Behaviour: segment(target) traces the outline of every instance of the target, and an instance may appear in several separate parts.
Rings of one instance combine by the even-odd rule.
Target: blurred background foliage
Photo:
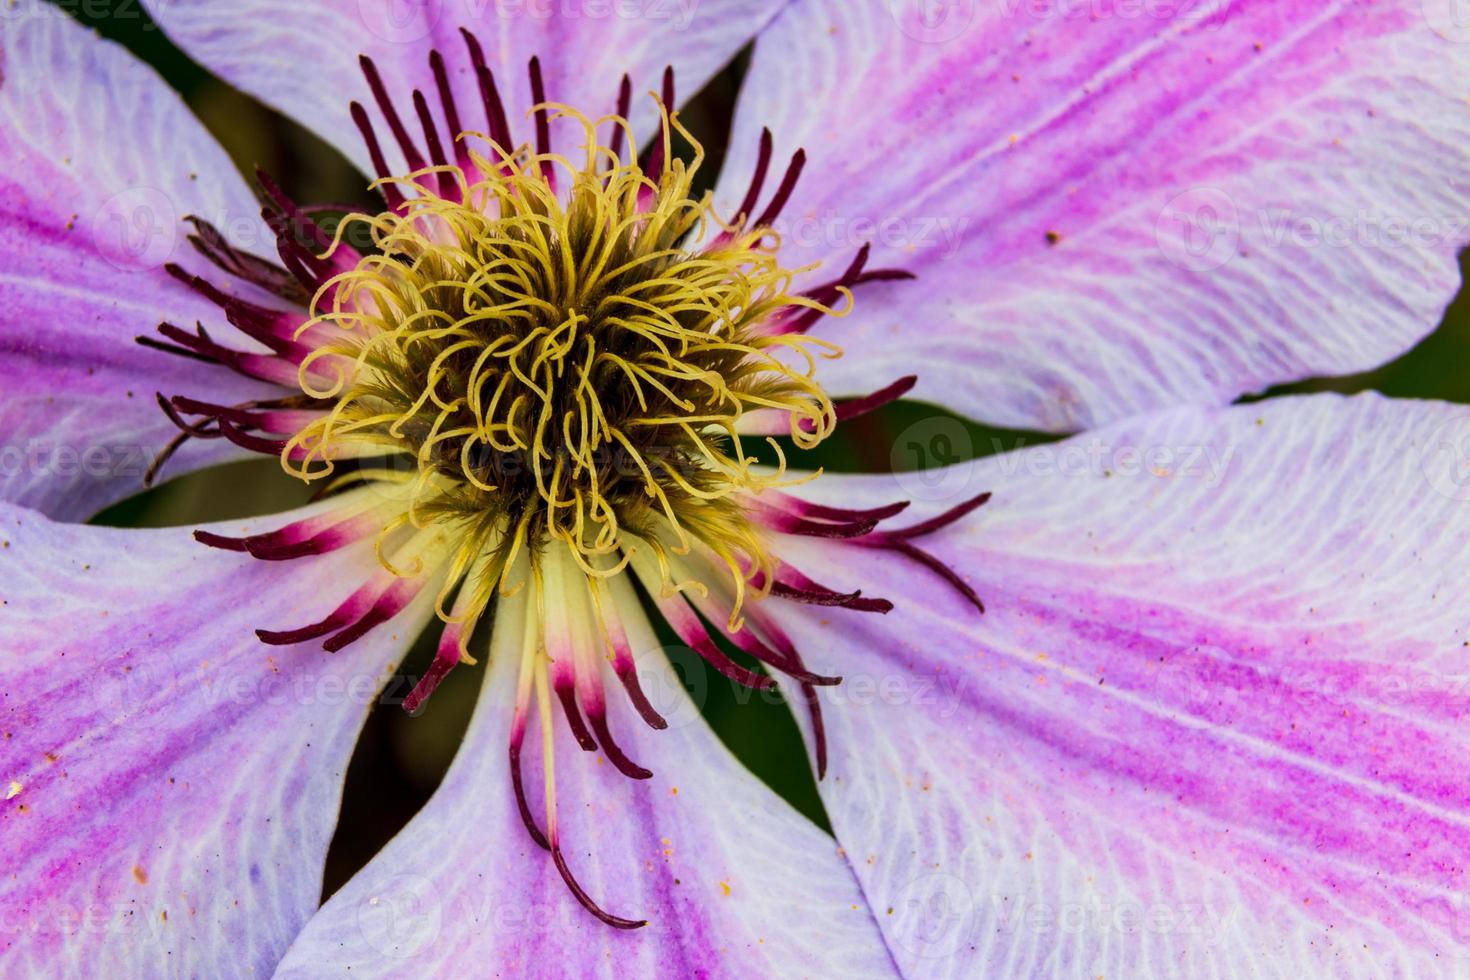
[[[264,167],[296,200],[373,203],[365,179],[341,154],[292,121],[220,81],[173,46],[134,0],[51,0],[106,37],[117,40],[153,66],[180,93],[245,174]],[[473,707],[481,677],[479,669],[462,669],[451,674],[422,715],[412,719],[386,695],[371,713],[348,773],[341,820],[328,862],[324,893],[331,894],[424,805],[453,758]],[[751,769],[818,824],[827,826],[801,739],[788,709],[770,695],[734,687],[665,635],[672,659],[710,724]],[[304,504],[310,491],[264,458],[178,478],[114,506],[95,518],[93,523],[129,527],[178,526],[273,513]],[[1053,435],[996,429],[965,420],[928,405],[903,402],[854,422],[815,452],[803,454],[785,447],[798,465],[853,472],[899,471],[923,465],[914,455],[901,452],[900,434],[913,425],[948,419],[968,432],[969,440],[952,440],[952,458],[927,461],[927,465],[949,463],[1055,440]],[[1365,375],[1301,382],[1246,399],[1310,391],[1354,392],[1372,389],[1391,396],[1470,402],[1470,298],[1461,293],[1436,332],[1400,359]],[[746,60],[741,55],[683,108],[683,120],[710,154],[703,179],[714,183]],[[403,661],[400,677],[417,678],[432,657],[434,637],[425,635]],[[412,684],[398,681],[387,690],[400,696]]]

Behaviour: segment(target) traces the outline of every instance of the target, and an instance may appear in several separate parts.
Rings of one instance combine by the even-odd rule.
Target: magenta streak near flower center
[[[494,607],[491,653],[520,664],[508,750],[519,815],[580,903],[605,923],[627,929],[644,923],[607,913],[578,883],[563,853],[557,819],[551,721],[556,706],[581,749],[600,752],[629,779],[652,775],[619,747],[605,690],[615,681],[635,713],[656,730],[667,726],[642,689],[625,623],[646,615],[644,598],[682,641],[723,676],[750,688],[774,688],[773,670],[794,682],[811,715],[818,778],[825,774],[827,753],[818,689],[841,681],[812,672],[763,605],[775,600],[885,614],[889,601],[817,582],[778,557],[783,534],[901,556],[934,571],[983,612],[979,597],[959,575],[914,543],[986,503],[985,493],[918,525],[888,528],[906,503],[859,511],[811,503],[793,494],[776,434],[808,449],[846,421],[902,397],[915,381],[906,376],[870,396],[835,406],[813,379],[815,360],[841,352],[807,333],[825,315],[843,315],[864,283],[909,277],[899,269],[868,269],[865,244],[838,278],[801,292],[778,260],[779,237],[771,228],[800,178],[806,157],[799,151],[761,208],[773,151],[768,131],[741,210],[725,219],[689,190],[695,168],[671,154],[678,123],[671,69],[656,97],[663,131],[640,159],[626,121],[633,89],[624,78],[616,116],[594,121],[546,100],[538,61],[529,64],[534,139],[518,145],[479,41],[465,31],[465,51],[480,89],[485,130],[460,114],[440,51],[430,55],[443,131],[424,92],[411,93],[412,117],[400,112],[372,60],[361,59],[370,92],[409,173],[394,172],[366,107],[352,103],[387,209],[379,215],[346,214],[332,235],[263,173],[259,178],[281,265],[233,249],[213,227],[195,220],[195,248],[258,297],[246,301],[204,278],[169,270],[219,306],[226,321],[265,350],[240,350],[215,338],[204,323],[189,329],[166,323],[140,343],[279,385],[280,396],[237,405],[158,396],[182,434],[160,454],[154,473],[185,439],[223,439],[274,457],[306,481],[322,479],[331,507],[314,517],[237,540],[199,531],[200,542],[273,562],[371,546],[378,559],[355,590],[317,624],[257,631],[263,643],[341,649],[430,594],[445,625],[431,666],[404,702],[415,713],[468,651],[478,623]],[[521,761],[528,731],[541,737],[543,814],[538,820]],[[553,124],[582,126],[588,159],[579,167],[553,150]],[[774,475],[743,444],[766,437],[775,458]],[[366,228],[373,247],[354,248],[345,232]],[[747,668],[725,650],[735,649],[758,664]]]

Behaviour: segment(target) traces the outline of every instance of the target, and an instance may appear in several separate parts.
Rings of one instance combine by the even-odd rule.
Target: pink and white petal
[[[163,271],[167,261],[198,267],[183,218],[196,214],[231,234],[242,247],[267,244],[258,205],[225,154],[155,72],[114,43],[103,41],[48,2],[18,0],[0,15],[0,249],[7,258],[0,276],[0,371],[6,379],[0,401],[0,497],[64,519],[82,518],[140,489],[148,463],[178,432],[154,403],[156,391],[237,403],[258,396],[265,388],[203,363],[144,349],[133,340],[167,319],[188,326],[201,319],[224,338],[236,335],[213,306]],[[172,473],[242,453],[218,440],[189,447],[169,468]]]
[[[0,938],[0,974],[46,975],[266,977],[320,900],[323,861],[335,825],[343,778],[361,721],[426,608],[330,657],[313,645],[274,650],[261,644],[252,629],[284,620],[310,621],[330,608],[373,558],[370,547],[295,563],[267,563],[202,546],[183,531],[126,531],[54,524],[32,511],[0,504],[0,797],[0,843],[7,857],[0,893],[8,927]]]
[[[536,977],[840,976],[893,977],[894,967],[836,843],[746,771],[706,727],[650,634],[633,638],[644,686],[671,724],[664,732],[648,730],[621,698],[610,699],[609,720],[629,756],[654,771],[651,780],[635,781],[618,774],[604,758],[581,752],[559,717],[555,722],[557,787],[563,846],[579,882],[610,913],[649,920],[643,928],[625,932],[603,924],[576,903],[545,852],[531,840],[517,812],[507,758],[517,665],[514,658],[491,656],[475,717],[446,779],[424,810],[354,879],[330,899],[287,954],[277,977],[292,978],[342,973],[363,977],[505,975]],[[529,774],[540,773],[539,759],[525,762]],[[540,813],[540,793],[532,793],[531,807]]]
[[[460,29],[475,33],[496,78],[516,140],[530,142],[535,136],[525,115],[534,103],[527,70],[530,58],[539,56],[548,99],[572,106],[594,117],[614,110],[622,75],[629,74],[634,87],[637,133],[651,137],[652,105],[643,93],[658,90],[664,67],[673,66],[684,98],[696,92],[767,23],[788,0],[703,0],[699,2],[567,3],[542,0],[476,3],[451,0],[327,0],[306,5],[288,0],[249,0],[225,6],[205,0],[144,0],[144,5],[176,44],[226,81],[286,113],[334,145],[366,173],[372,173],[364,143],[348,113],[349,100],[357,99],[372,111],[395,168],[402,162],[380,120],[358,62],[359,54],[373,58],[410,132],[422,138],[409,96],[417,88],[437,107],[438,89],[427,59],[432,49],[442,53],[461,119],[466,128],[484,132],[487,119]],[[580,146],[582,132],[569,129],[563,151]]]
[[[1470,412],[1449,405],[1324,396],[1212,411],[1177,410],[1044,448],[993,458],[952,474],[955,489],[992,488],[995,497],[981,513],[923,542],[975,586],[987,603],[984,617],[904,560],[868,562],[856,573],[849,552],[808,548],[795,560],[833,588],[861,588],[897,603],[886,618],[845,613],[783,617],[813,669],[846,677],[827,697],[832,764],[821,788],[830,817],[875,910],[907,976],[1463,976],[1470,963],[1465,853],[1470,850],[1470,780],[1462,763],[1470,746],[1470,623],[1462,587],[1470,573],[1470,498],[1464,479]],[[851,507],[904,494],[893,478],[825,478],[811,486]]]
[[[1455,255],[1470,235],[1470,47],[1435,33],[1437,0],[1295,4],[1250,0],[1171,4],[964,1],[929,10],[911,0],[796,0],[758,39],[718,197],[733,213],[752,169],[761,126],[776,132],[777,160],[803,145],[810,160],[780,223],[792,266],[818,258],[840,271],[864,242],[873,242],[872,265],[906,267],[918,280],[863,286],[852,317],[816,328],[848,351],[825,379],[836,393],[865,394],[910,371],[921,377],[914,396],[996,424],[1053,430],[1080,429],[1172,404],[1222,404],[1275,383],[1371,368],[1408,349],[1433,328],[1460,281]]]

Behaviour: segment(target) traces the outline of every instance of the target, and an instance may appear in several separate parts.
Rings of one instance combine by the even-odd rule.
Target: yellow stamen
[[[287,470],[308,482],[330,476],[341,459],[382,458],[388,462],[338,479],[334,486],[385,479],[404,507],[379,536],[379,558],[397,574],[419,574],[424,555],[399,544],[400,534],[433,528],[451,541],[437,609],[443,619],[465,624],[464,640],[495,594],[510,595],[523,584],[508,580],[523,551],[536,569],[545,548],[557,545],[592,582],[622,573],[637,547],[647,547],[667,589],[699,588],[699,583],[672,581],[669,554],[688,554],[695,544],[730,571],[734,629],[754,576],[770,581],[770,559],[742,499],[767,487],[787,485],[784,454],[773,440],[774,468],[763,468],[735,436],[741,416],[756,410],[788,412],[793,442],[807,449],[831,434],[834,408],[813,377],[817,360],[839,353],[828,343],[762,329],[774,317],[805,307],[843,316],[851,306],[851,292],[841,287],[835,311],[792,290],[796,273],[777,262],[778,236],[769,228],[726,225],[692,186],[704,153],[674,114],[662,113],[665,166],[655,179],[597,142],[598,127],[622,118],[592,121],[565,106],[551,105],[554,118],[575,120],[586,131],[585,163],[493,147],[490,159],[471,151],[472,169],[434,167],[393,179],[410,199],[396,211],[346,217],[334,232],[334,250],[352,225],[368,232],[377,250],[320,289],[298,337],[329,338],[301,366],[302,391],[335,404],[291,439],[282,457]],[[426,175],[449,172],[459,195],[442,198]],[[671,157],[675,133],[695,147],[689,163]],[[549,181],[543,162],[569,178]]]

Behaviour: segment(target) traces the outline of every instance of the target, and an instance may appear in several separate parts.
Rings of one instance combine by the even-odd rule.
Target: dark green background
[[[245,174],[263,165],[297,201],[370,201],[363,177],[338,153],[295,124],[227,86],[184,55],[151,23],[135,0],[53,0],[154,66],[185,98]],[[334,891],[422,806],[447,769],[473,706],[481,674],[474,668],[464,668],[451,674],[422,716],[411,719],[396,705],[379,705],[371,715],[349,771],[341,823],[329,857],[326,892]],[[741,758],[780,793],[825,826],[812,775],[788,710],[759,693],[733,687],[694,658],[674,655],[690,684],[701,692],[705,715]],[[303,503],[308,493],[272,460],[259,460],[181,478],[108,509],[95,522],[129,527],[184,525],[278,511]],[[1470,310],[1462,293],[1437,331],[1409,354],[1375,372],[1354,377],[1308,382],[1271,392],[1377,390],[1389,395],[1470,402],[1470,383],[1462,371],[1470,351]],[[836,471],[882,471],[905,465],[891,451],[897,435],[916,421],[947,416],[940,409],[903,403],[853,424],[803,462],[818,462]],[[708,181],[716,174],[745,59],[739,58],[685,108],[684,121],[711,153]],[[1053,436],[996,430],[966,422],[975,456],[1052,440]],[[420,676],[433,648],[422,640],[402,665],[404,675]]]

